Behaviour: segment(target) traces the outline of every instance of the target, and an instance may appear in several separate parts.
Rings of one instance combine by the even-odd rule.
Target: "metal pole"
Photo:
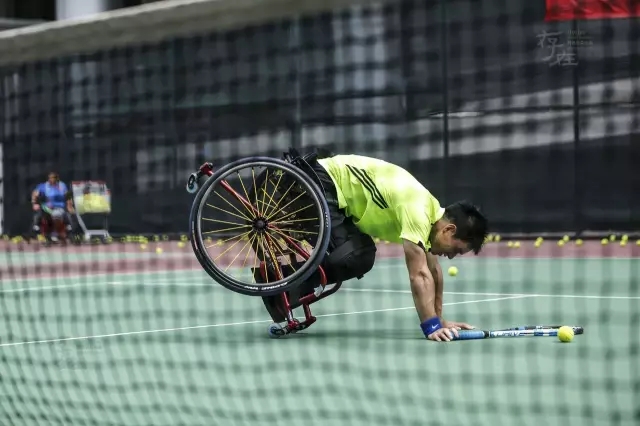
[[[447,33],[448,29],[447,12],[447,0],[440,0],[440,12],[441,44],[441,64],[442,78],[443,82],[442,87],[442,98],[443,104],[442,108],[443,118],[443,170],[442,174],[443,178],[443,193],[442,198],[445,199],[449,193],[449,178],[448,171],[449,149],[449,131],[448,102],[449,98],[448,93],[448,44]]]
[[[295,18],[290,34],[290,52],[293,55],[295,63],[295,79],[294,83],[295,97],[295,105],[293,113],[293,119],[291,125],[291,142],[292,148],[298,150],[302,148],[302,114],[301,110],[302,106],[301,97],[301,88],[300,77],[302,56],[301,58],[300,22],[300,18]]]
[[[579,80],[579,70],[578,47],[576,46],[574,50],[575,54],[575,61],[577,65],[573,65],[573,111],[574,153],[573,157],[574,183],[573,221],[575,226],[576,234],[580,234],[585,229],[581,212],[582,204],[582,194],[580,166],[580,103]],[[575,18],[572,22],[572,28],[574,37],[578,34],[578,22]]]

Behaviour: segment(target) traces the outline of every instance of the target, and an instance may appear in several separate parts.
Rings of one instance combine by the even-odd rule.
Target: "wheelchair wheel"
[[[302,283],[315,272],[326,254],[330,236],[330,218],[327,203],[319,187],[307,175],[294,165],[278,159],[263,157],[253,157],[236,161],[216,171],[203,185],[197,193],[191,208],[190,225],[192,247],[201,266],[214,280],[228,289],[241,294],[266,297],[289,291]],[[259,270],[267,271],[266,278],[260,279]]]

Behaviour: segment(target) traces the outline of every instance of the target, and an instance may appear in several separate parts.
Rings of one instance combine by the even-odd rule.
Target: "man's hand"
[[[450,321],[443,321],[442,323],[444,328],[446,328],[458,330],[470,330],[475,329],[475,327],[469,324],[460,322]]]
[[[457,337],[459,336],[458,332],[456,328],[449,328],[443,325],[443,327],[432,333],[428,335],[428,339],[431,340],[441,342],[448,342],[452,340],[454,336]]]

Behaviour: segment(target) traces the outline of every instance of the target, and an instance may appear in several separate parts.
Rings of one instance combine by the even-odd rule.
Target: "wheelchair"
[[[268,329],[269,337],[277,338],[304,330],[317,321],[311,312],[310,305],[338,291],[342,282],[328,284],[322,262],[328,254],[331,228],[330,214],[321,183],[304,158],[292,150],[280,159],[268,157],[252,157],[240,159],[214,171],[213,163],[205,163],[189,177],[186,188],[189,193],[195,194],[190,213],[190,237],[192,248],[200,264],[212,279],[226,288],[239,294],[264,297],[271,296],[281,297],[285,322],[271,324]],[[289,296],[313,274],[319,274],[318,286],[294,302]],[[302,321],[295,318],[292,311],[301,306],[305,317]]]
[[[68,239],[68,234],[66,225],[64,221],[64,216],[65,212],[64,209],[57,208],[50,209],[43,205],[41,205],[42,214],[40,222],[40,236],[45,240],[45,246],[49,246],[54,242],[58,242],[63,246],[67,245]]]

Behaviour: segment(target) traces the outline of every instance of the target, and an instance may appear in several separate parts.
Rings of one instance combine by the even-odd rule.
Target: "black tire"
[[[263,297],[276,295],[290,290],[301,284],[315,272],[323,260],[329,244],[331,224],[328,205],[320,189],[311,178],[294,165],[278,159],[266,157],[248,157],[229,164],[216,171],[202,186],[197,193],[192,205],[190,215],[190,231],[192,248],[199,262],[205,271],[217,282],[229,290],[246,295]],[[255,284],[243,282],[229,275],[220,269],[210,257],[207,251],[202,237],[201,220],[202,210],[205,205],[209,195],[226,176],[240,169],[252,167],[266,167],[278,168],[293,176],[305,188],[319,210],[318,243],[310,254],[310,258],[296,271],[291,275],[281,280],[266,284]]]

